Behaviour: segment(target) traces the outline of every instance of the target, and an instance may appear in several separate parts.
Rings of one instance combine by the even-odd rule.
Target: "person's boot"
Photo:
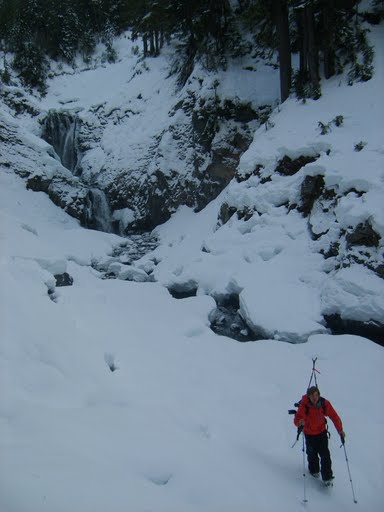
[[[333,485],[333,481],[334,477],[330,478],[332,479],[327,480],[323,480],[323,483],[325,487],[332,487]]]

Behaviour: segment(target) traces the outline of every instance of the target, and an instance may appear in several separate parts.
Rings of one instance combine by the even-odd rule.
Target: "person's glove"
[[[346,444],[345,443],[345,435],[344,431],[343,431],[339,432],[339,433],[342,445]]]

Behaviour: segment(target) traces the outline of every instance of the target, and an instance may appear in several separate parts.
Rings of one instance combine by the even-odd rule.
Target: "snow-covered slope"
[[[173,47],[166,48],[159,57],[143,59],[128,36],[124,34],[116,40],[117,62],[113,64],[96,62],[92,70],[80,65],[76,70],[60,70],[49,81],[48,95],[39,102],[40,115],[34,129],[52,144],[61,160],[88,188],[101,190],[106,194],[111,211],[111,223],[123,233],[137,229],[148,229],[168,219],[180,204],[184,204],[201,209],[222,190],[234,175],[241,154],[249,145],[254,131],[267,117],[278,96],[277,71],[259,62],[256,69],[254,59],[231,60],[226,71],[210,71],[197,64],[185,87],[178,86],[176,74],[170,74],[175,51]],[[46,191],[47,177],[37,172],[30,180],[32,189]],[[72,187],[74,198],[79,196],[75,182],[66,180],[66,188]],[[63,185],[60,173],[51,186],[59,190]],[[67,194],[60,202],[73,206],[72,198]],[[77,206],[77,217],[85,224],[82,210]]]
[[[182,206],[170,222],[154,231],[163,241],[157,251],[135,264],[167,287],[190,293],[209,294],[219,302],[235,296],[241,317],[246,323],[245,337],[270,337],[293,342],[307,341],[308,335],[328,331],[361,333],[382,342],[384,318],[383,274],[384,194],[384,158],[381,132],[384,104],[380,99],[384,73],[382,59],[384,43],[381,27],[372,27],[371,38],[376,50],[374,79],[347,87],[344,77],[336,77],[323,83],[323,96],[317,101],[309,100],[304,104],[292,98],[273,111],[269,119],[256,130],[250,147],[242,156],[234,178],[220,195],[203,212],[188,215]],[[229,156],[225,135],[239,133],[239,122],[219,116],[234,114],[234,105],[250,105],[251,112],[276,98],[276,77],[274,71],[260,65],[255,71],[245,70],[244,63],[232,63],[226,73],[209,73],[197,67],[184,89],[177,91],[175,77],[169,77],[169,56],[143,61],[132,52],[132,43],[123,36],[118,40],[119,62],[52,77],[47,97],[38,102],[30,99],[29,111],[38,115],[12,115],[12,87],[5,95],[8,104],[0,112],[6,145],[2,163],[26,178],[30,189],[47,191],[52,200],[86,225],[108,231],[119,225],[122,231],[130,226],[143,227],[162,222],[179,203],[201,207],[231,178],[228,169],[214,163],[219,157],[235,163]],[[44,117],[52,108],[50,134],[53,145],[68,153],[66,160],[75,166],[71,171],[59,164],[51,147],[38,137]],[[204,154],[195,148],[204,146],[211,128],[210,150]],[[256,128],[262,121],[254,119],[246,126]]]
[[[13,87],[5,88],[0,109],[0,341],[0,512],[200,512],[297,511],[301,506],[305,488],[311,511],[348,512],[359,508],[375,512],[383,508],[383,453],[381,442],[384,417],[382,402],[384,348],[357,336],[331,336],[331,321],[374,328],[379,337],[384,325],[383,234],[384,155],[382,137],[383,30],[376,26],[371,35],[376,48],[375,75],[371,81],[347,88],[341,76],[323,84],[323,98],[301,104],[292,98],[279,107],[255,133],[252,143],[241,159],[234,178],[220,195],[199,212],[182,205],[169,221],[154,229],[158,247],[132,262],[135,239],[82,228],[74,216],[86,224],[94,213],[91,202],[97,198],[106,178],[119,189],[119,173],[138,159],[137,179],[151,180],[156,169],[142,157],[177,97],[163,60],[151,60],[147,69],[123,51],[130,47],[122,40],[119,54],[125,57],[114,65],[53,78],[49,94],[41,102]],[[312,363],[317,356],[320,391],[333,403],[343,419],[350,465],[358,504],[354,504],[344,453],[332,425],[330,441],[336,481],[330,493],[303,475],[301,442],[291,449],[296,433],[287,410],[305,392]],[[82,146],[85,181],[61,165],[51,146],[42,140],[40,122],[48,110],[62,107],[89,121],[89,147]],[[255,107],[276,97],[276,88],[268,92],[271,76],[253,89],[239,67],[216,84],[216,77],[208,75],[199,83],[200,69],[187,86],[192,92],[235,99],[237,94]],[[226,299],[237,300],[245,334],[264,338],[256,343],[240,343],[212,332],[209,325],[227,321],[220,308]],[[156,146],[156,160],[183,175],[182,152],[175,151],[176,132],[172,142],[165,131]],[[121,204],[114,219],[127,226],[138,213]],[[44,193],[25,189],[25,178],[30,187],[44,189],[56,203],[68,209],[72,217],[54,205]],[[185,112],[175,109],[181,131]],[[181,295],[192,295],[177,301],[166,288]],[[220,135],[211,144],[221,147]],[[229,324],[227,333],[240,327]]]
[[[163,242],[154,255],[150,255],[141,262],[146,270],[151,267],[157,280],[172,288],[196,289],[198,294],[210,294],[216,298],[233,293],[240,293],[240,312],[252,329],[261,335],[294,342],[306,340],[309,334],[324,331],[326,323],[339,316],[346,322],[363,322],[378,327],[376,339],[383,342],[384,297],[383,275],[384,195],[384,156],[381,124],[384,117],[384,103],[380,100],[384,73],[382,62],[383,31],[377,30],[372,33],[377,48],[375,77],[369,82],[351,87],[342,86],[338,77],[325,84],[323,98],[301,104],[292,98],[285,102],[269,120],[270,128],[261,127],[255,134],[253,143],[241,159],[237,176],[211,205],[197,215],[182,209],[166,224],[157,228],[156,232]],[[327,134],[321,134],[320,121],[330,126]],[[362,140],[366,143],[361,151],[356,151],[355,145]]]
[[[0,396],[0,511],[5,512],[124,512],[188,512],[273,511],[282,509],[293,512],[302,506],[303,486],[301,441],[291,450],[296,433],[287,411],[306,389],[313,359],[317,356],[318,379],[323,395],[330,399],[342,417],[347,435],[347,452],[358,505],[354,504],[343,450],[333,426],[330,443],[336,480],[334,489],[327,491],[306,476],[307,506],[314,511],[344,512],[361,509],[379,512],[383,503],[381,434],[384,419],[381,404],[384,356],[383,348],[365,339],[351,336],[315,335],[305,344],[290,344],[272,340],[243,344],[214,334],[209,328],[208,316],[216,304],[206,295],[176,301],[160,284],[100,279],[100,274],[90,266],[92,260],[106,256],[120,239],[114,235],[86,230],[52,204],[44,194],[26,190],[20,178],[4,168],[0,175],[0,198],[2,258],[0,264],[1,293]],[[73,285],[54,289],[53,274],[66,271],[74,278]]]

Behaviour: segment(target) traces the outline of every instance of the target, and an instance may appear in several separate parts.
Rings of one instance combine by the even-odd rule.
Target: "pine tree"
[[[35,88],[42,94],[45,94],[46,90],[46,83],[45,85],[48,69],[48,63],[43,51],[41,48],[32,42],[27,42],[20,45],[17,49],[13,62],[13,68],[19,72],[19,76],[26,87]]]
[[[2,83],[6,85],[10,85],[11,83],[11,75],[10,73],[8,64],[5,58],[3,60],[3,70],[0,70],[0,79]]]

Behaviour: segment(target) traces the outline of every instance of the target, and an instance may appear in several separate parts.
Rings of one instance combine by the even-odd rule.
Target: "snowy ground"
[[[336,273],[326,265],[308,236],[306,220],[294,210],[288,216],[284,202],[294,199],[304,175],[319,173],[344,192],[351,187],[363,192],[362,196],[346,195],[336,212],[337,222],[346,228],[369,218],[382,236],[383,151],[381,132],[383,67],[378,53],[375,80],[347,89],[333,80],[322,100],[304,105],[289,99],[277,113],[269,130],[262,126],[239,168],[244,172],[263,162],[266,174],[283,154],[322,152],[321,158],[292,177],[275,176],[261,188],[257,179],[231,184],[223,194],[198,215],[182,207],[168,223],[156,229],[161,247],[136,265],[154,273],[157,283],[139,283],[102,279],[90,263],[105,259],[122,239],[114,235],[87,230],[51,203],[46,195],[25,190],[25,183],[5,167],[0,167],[0,512],[192,512],[309,511],[348,512],[352,510],[380,511],[384,502],[382,437],[384,422],[382,403],[384,348],[360,337],[311,334],[308,343],[290,344],[273,339],[243,344],[216,335],[210,330],[208,316],[216,304],[209,294],[240,292],[242,313],[271,336],[303,342],[311,333],[324,330],[320,317],[328,306],[381,319],[384,306],[382,280],[359,266]],[[290,449],[297,435],[287,411],[306,389],[314,357],[321,374],[317,376],[323,395],[331,400],[343,419],[352,476],[358,504],[354,504],[344,454],[333,426],[330,442],[336,479],[334,488],[326,491],[307,477],[307,504],[304,508],[301,443]],[[84,107],[109,100],[108,77],[118,90],[108,106],[127,100],[128,64],[119,63],[91,73],[92,88],[85,72],[54,79],[43,108],[67,104]],[[246,222],[234,218],[217,230],[217,215],[224,200],[240,208],[257,204],[260,215]],[[165,286],[193,281],[199,291],[196,297],[180,300],[172,299]],[[316,122],[331,122],[336,115],[344,115],[344,125],[321,137]],[[53,274],[66,272],[74,278],[73,286],[56,288]],[[36,128],[37,122],[17,119],[25,133]],[[368,143],[359,154],[352,147],[361,140]],[[46,145],[35,142],[49,165]],[[383,32],[375,31],[378,47],[383,48]],[[159,80],[164,78],[164,69],[157,62]],[[144,86],[144,75],[138,75],[137,87]],[[220,86],[230,93],[230,80]],[[0,112],[6,123],[11,114]],[[151,81],[152,96],[158,90]]]
[[[369,250],[373,261],[382,263],[384,252],[384,151],[381,125],[384,117],[384,103],[382,99],[382,84],[384,80],[384,30],[377,28],[370,34],[376,50],[374,79],[348,87],[343,83],[344,77],[336,77],[323,84],[323,96],[317,101],[309,100],[304,105],[292,97],[273,112],[268,130],[264,125],[256,131],[253,143],[241,158],[238,173],[242,175],[252,174],[257,166],[262,166],[261,173],[239,183],[234,178],[220,196],[197,215],[182,207],[168,223],[155,229],[163,243],[156,253],[157,266],[151,265],[157,280],[168,286],[195,283],[198,293],[216,296],[240,291],[241,312],[248,322],[269,337],[296,342],[306,341],[309,335],[324,332],[323,315],[338,313],[346,319],[384,323],[384,291],[382,278],[356,262]],[[307,219],[292,206],[301,202],[300,189],[306,176],[323,176],[325,189],[338,196],[334,204],[316,205]],[[381,239],[377,248],[348,248],[343,233],[350,232],[365,222],[369,223]],[[293,176],[280,175],[274,171],[280,159],[286,156],[295,159],[303,155],[318,155],[317,160],[304,166]],[[218,230],[219,211],[223,202],[239,211],[247,208],[254,213],[248,221],[239,220],[236,214]],[[334,242],[340,245],[337,256],[325,259],[319,251],[326,252]],[[318,122],[330,123],[329,133],[322,135]],[[361,152],[356,151],[355,146],[360,141],[367,143]],[[344,120],[338,128],[333,121],[338,115]],[[142,263],[149,269],[151,263],[144,258]],[[308,234],[310,230],[318,235],[316,240]]]
[[[136,52],[137,44],[131,41],[129,34],[123,34],[113,42],[118,56],[115,64],[100,63],[103,47],[95,54],[92,69],[85,67],[80,61],[76,70],[64,68],[48,81],[48,94],[38,102],[39,108],[46,113],[51,109],[77,112],[83,123],[89,126],[96,141],[92,141],[81,161],[82,178],[89,182],[95,181],[103,189],[121,174],[133,173],[138,170],[138,180],[143,179],[143,174],[152,174],[159,170],[165,174],[177,173],[183,175],[190,171],[187,160],[194,157],[184,138],[181,146],[178,137],[173,138],[171,124],[176,132],[186,130],[191,121],[178,103],[194,97],[207,99],[215,94],[238,103],[251,103],[255,109],[261,105],[276,104],[278,96],[278,82],[276,70],[259,62],[254,71],[246,70],[247,66],[255,62],[249,57],[231,61],[226,72],[209,72],[201,66],[197,66],[184,89],[177,85],[177,74],[170,74],[174,57],[174,47],[165,47],[158,58],[143,58],[141,54]],[[37,134],[41,128],[37,122],[33,128]],[[102,127],[98,117],[103,116]],[[259,87],[254,87],[256,81]],[[155,147],[156,153],[151,152]]]
[[[138,263],[146,270],[151,270],[158,282],[166,286],[184,286],[191,284],[202,294],[217,296],[233,292],[240,293],[241,312],[248,324],[266,337],[295,342],[307,341],[309,335],[326,332],[324,315],[340,314],[344,319],[384,323],[384,293],[381,277],[355,262],[365,258],[377,265],[383,260],[384,218],[384,159],[381,124],[384,117],[384,104],[381,100],[384,77],[384,32],[381,27],[371,27],[371,39],[376,50],[374,79],[347,87],[345,76],[336,76],[322,84],[323,95],[319,100],[300,103],[293,97],[275,110],[268,123],[256,131],[253,142],[240,161],[238,175],[252,173],[257,166],[263,166],[261,173],[239,183],[234,179],[218,198],[198,215],[182,207],[165,226],[160,226],[156,231],[162,242],[158,251]],[[149,174],[159,167],[164,171],[177,168],[181,174],[186,170],[167,134],[166,128],[171,108],[186,92],[210,95],[214,83],[218,83],[217,94],[224,98],[251,102],[255,109],[259,104],[273,103],[277,96],[277,72],[258,63],[255,71],[244,70],[247,61],[232,63],[227,71],[215,74],[197,68],[183,91],[176,92],[175,77],[168,77],[170,54],[142,61],[132,51],[132,41],[122,35],[116,42],[118,62],[89,69],[75,72],[50,79],[48,95],[38,105],[43,110],[65,108],[84,109],[83,116],[94,116],[87,110],[100,104],[106,112],[115,112],[116,116],[107,121],[101,141],[82,158],[83,176],[97,176],[101,184],[115,180],[120,169],[135,168],[140,159],[145,157],[153,141],[154,134],[165,133],[161,146],[161,158],[145,164],[145,172]],[[301,203],[300,190],[306,176],[323,176],[325,188],[337,195],[337,203],[315,208],[308,220],[290,206]],[[346,249],[345,234],[367,221],[381,238],[378,248],[367,248]],[[317,160],[304,166],[294,176],[282,176],[274,171],[279,160],[285,156],[295,159],[303,155],[319,155]],[[224,227],[216,229],[220,208],[224,202],[237,209],[249,208],[256,211],[249,221],[238,220],[235,214]],[[341,245],[337,256],[326,259],[319,253],[328,251],[333,243]],[[329,124],[329,133],[321,134],[318,122]],[[309,228],[320,237],[314,241],[309,234]],[[360,152],[354,149],[359,142],[366,144]],[[129,217],[133,212],[127,209],[118,212]],[[334,121],[339,115],[343,123],[337,127]],[[143,179],[144,170],[140,168],[139,179]],[[177,110],[176,117],[186,115]]]
[[[383,455],[381,439],[384,415],[381,403],[384,357],[383,348],[367,340],[350,336],[313,335],[307,344],[295,345],[271,340],[242,344],[216,335],[208,328],[208,315],[215,303],[205,295],[177,301],[160,284],[102,280],[89,265],[92,259],[104,257],[119,240],[117,236],[81,229],[76,222],[54,206],[44,194],[26,191],[20,179],[3,169],[0,176],[1,233],[1,305],[0,504],[1,512],[98,512],[249,511],[302,510],[303,486],[301,444],[291,449],[296,433],[287,411],[306,389],[313,357],[318,357],[319,386],[341,414],[347,436],[347,448],[358,505],[354,505],[343,452],[333,426],[331,442],[336,482],[334,489],[325,492],[316,482],[307,481],[308,510],[319,511],[381,510],[383,502]],[[67,271],[74,279],[73,286],[56,289],[56,303],[49,299],[47,285],[52,286],[52,273]],[[112,373],[107,363],[114,362],[118,369]]]

